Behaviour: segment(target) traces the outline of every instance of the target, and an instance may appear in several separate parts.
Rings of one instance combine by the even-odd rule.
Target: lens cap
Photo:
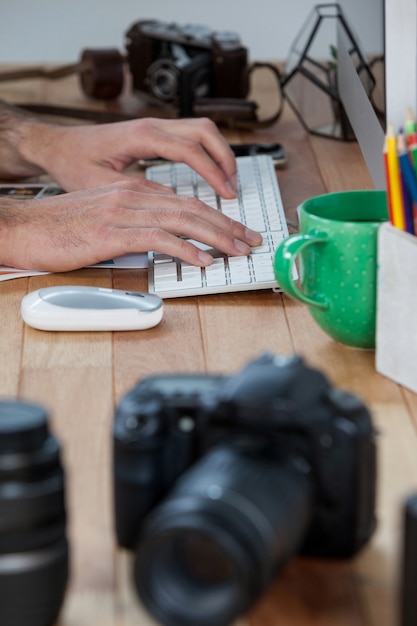
[[[48,416],[44,408],[34,404],[20,401],[0,401],[0,453],[14,453],[25,452],[39,448],[48,436],[47,420]]]

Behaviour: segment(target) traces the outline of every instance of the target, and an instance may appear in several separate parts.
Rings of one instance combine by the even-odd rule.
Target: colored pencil
[[[387,166],[390,194],[392,206],[392,224],[401,230],[405,230],[405,224],[403,202],[402,197],[401,180],[398,156],[397,151],[397,139],[395,133],[393,124],[388,124],[386,139],[387,153]]]
[[[405,130],[407,144],[414,169],[417,175],[417,123],[413,112],[411,108],[406,111],[404,131]]]
[[[417,134],[411,134],[413,135],[409,135],[407,139],[408,143],[408,147],[409,153],[414,169],[417,175]]]
[[[417,206],[417,178],[413,167],[411,163],[407,147],[407,143],[404,134],[400,132],[397,139],[398,156],[400,167],[400,171],[402,187],[405,230],[414,235],[414,228],[413,205]]]
[[[390,180],[388,166],[388,155],[387,140],[385,137],[383,152],[383,159],[385,175],[387,191],[387,201],[389,220],[391,224],[394,224],[393,212],[392,201],[392,194],[390,184]]]
[[[408,108],[406,112],[404,127],[404,130],[407,137],[410,135],[414,134],[414,136],[417,132],[417,123],[413,112],[411,108]]]
[[[403,202],[403,206],[405,227],[405,231],[411,234],[415,235],[414,228],[414,204],[411,199],[407,184],[406,177],[401,169],[401,182]],[[405,155],[405,158],[408,159],[408,155]]]

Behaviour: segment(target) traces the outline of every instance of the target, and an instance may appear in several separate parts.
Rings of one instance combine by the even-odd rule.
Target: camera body
[[[144,380],[122,399],[116,412],[114,426],[114,479],[116,531],[119,544],[136,551],[135,574],[136,587],[143,602],[158,620],[170,626],[198,623],[202,626],[228,624],[253,603],[280,567],[297,554],[339,558],[352,556],[369,540],[375,528],[376,451],[374,430],[369,412],[355,396],[333,388],[323,374],[306,366],[300,357],[283,357],[266,354],[250,363],[236,376],[172,375],[151,377]],[[222,595],[208,602],[207,596],[222,587]],[[192,609],[186,599],[191,596],[195,599]],[[213,614],[202,607],[217,606]],[[216,565],[207,565],[214,558]]]
[[[128,62],[132,78],[133,90],[154,100],[174,106],[178,111],[180,117],[192,117],[194,100],[204,98],[230,98],[245,99],[249,91],[249,78],[247,70],[247,49],[242,46],[239,37],[236,33],[225,31],[214,31],[204,26],[191,24],[183,26],[173,23],[166,23],[155,20],[142,20],[133,24],[126,33],[126,46]]]

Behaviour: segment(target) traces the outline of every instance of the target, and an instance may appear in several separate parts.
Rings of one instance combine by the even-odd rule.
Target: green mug
[[[332,193],[314,197],[302,203],[299,209],[300,233],[288,237],[276,250],[274,261],[275,278],[284,293],[306,304],[315,321],[327,334],[340,343],[355,347],[370,349],[375,348],[376,308],[377,239],[377,232],[381,223],[388,220],[386,191],[370,190],[359,190]],[[300,290],[293,278],[294,262],[299,258],[300,280]]]

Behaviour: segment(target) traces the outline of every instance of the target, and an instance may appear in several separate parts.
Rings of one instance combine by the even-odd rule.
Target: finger
[[[219,132],[217,127],[214,122],[207,118],[197,118],[195,119],[187,119],[179,120],[180,124],[180,132],[183,137],[192,140],[197,140],[204,148],[213,160],[225,173],[228,180],[235,180],[236,176],[236,162],[234,154],[224,136]]]
[[[224,137],[219,131],[215,123],[211,120],[207,118],[183,118],[172,122],[172,120],[157,120],[156,127],[160,126],[161,129],[168,134],[181,136],[186,139],[197,141],[203,145],[203,146],[213,159],[223,170],[230,179],[236,174],[236,163],[234,155],[229,144]]]
[[[222,196],[226,198],[236,197],[236,162],[232,151],[227,143],[217,130],[213,131],[216,127],[210,120],[199,120],[200,124],[194,124],[194,120],[183,120],[174,125],[161,124],[158,120],[158,125],[153,127],[152,140],[153,153],[172,161],[185,162],[207,180],[212,187]],[[169,120],[161,120],[166,123]]]
[[[127,253],[135,253],[144,252],[151,250],[173,257],[177,257],[188,263],[201,267],[210,265],[213,261],[213,256],[208,252],[199,248],[188,241],[178,237],[162,229],[152,227],[139,229],[131,228],[118,230],[117,236],[112,238],[117,247],[113,250],[112,255],[114,257]]]
[[[183,235],[204,242],[230,254],[248,254],[248,247],[260,245],[262,240],[261,235],[209,206],[194,198],[163,194],[144,194],[125,187],[109,188],[106,199],[106,204],[109,208],[118,206],[122,211],[116,215],[121,227],[127,227],[134,225],[149,227],[156,225],[176,235]]]

